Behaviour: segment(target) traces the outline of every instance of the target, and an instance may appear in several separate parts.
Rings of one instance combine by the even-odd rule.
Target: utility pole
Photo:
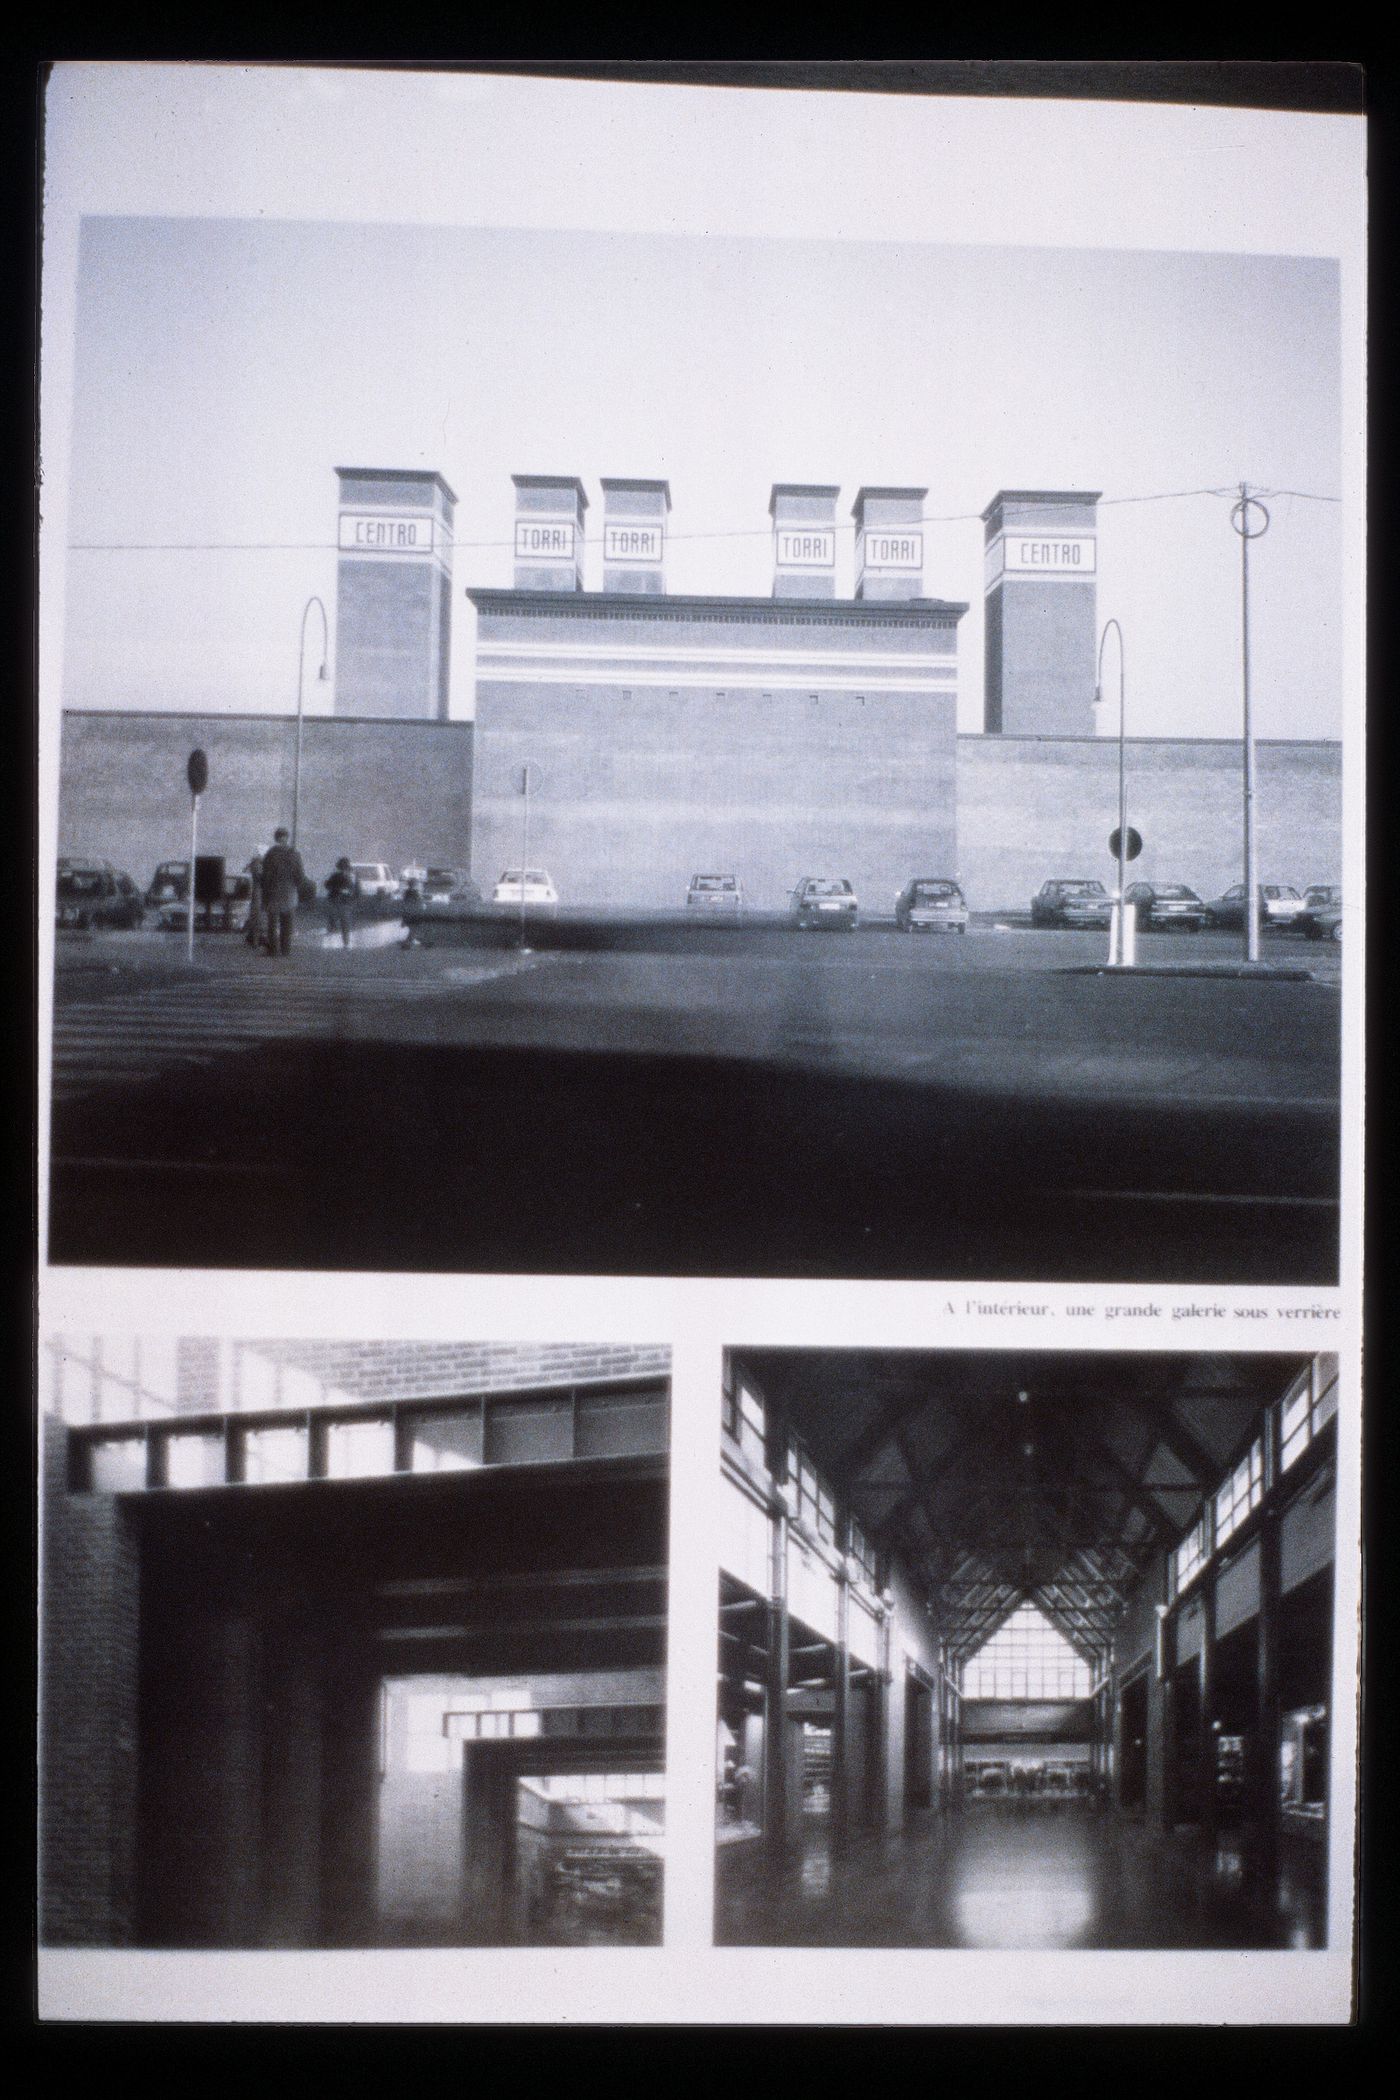
[[[1258,962],[1260,933],[1257,848],[1255,817],[1255,755],[1252,713],[1249,642],[1249,581],[1248,552],[1251,539],[1262,537],[1270,522],[1269,512],[1242,481],[1238,500],[1229,517],[1241,543],[1244,810],[1245,951],[1248,961]],[[1250,512],[1257,512],[1263,521],[1251,529]]]

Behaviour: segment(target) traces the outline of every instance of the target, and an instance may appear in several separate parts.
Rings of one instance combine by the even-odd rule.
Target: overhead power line
[[[338,543],[327,539],[308,542],[69,542],[68,552],[339,552]],[[1098,498],[1099,508],[1182,500],[1199,497],[1238,498],[1239,483],[1226,486]],[[774,528],[770,525],[697,532],[666,532],[667,544],[747,539],[770,539]],[[454,539],[443,543],[454,551],[513,550],[514,538]],[[1288,497],[1325,503],[1340,503],[1341,497],[1314,492],[1272,488],[1251,484],[1253,492],[1262,497]],[[961,513],[921,513],[918,523],[929,525],[984,522],[982,512]],[[853,521],[833,521],[824,528],[851,535],[857,530]],[[584,547],[600,546],[601,534],[583,534]]]

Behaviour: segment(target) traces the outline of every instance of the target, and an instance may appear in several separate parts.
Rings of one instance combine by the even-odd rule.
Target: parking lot
[[[273,961],[228,934],[201,937],[190,969],[179,937],[134,933],[60,939],[56,977],[51,1254],[55,1261],[395,1269],[1316,1283],[1335,1280],[1340,945],[1269,933],[1259,973],[1241,972],[1238,934],[1141,936],[1136,971],[1107,973],[1103,934],[1034,931],[1011,916],[976,918],[966,935],[908,936],[875,924],[844,934],[569,916],[519,929],[498,919],[444,944],[402,948],[388,922],[365,925],[350,952],[323,943],[319,919],[307,913],[293,955]]]

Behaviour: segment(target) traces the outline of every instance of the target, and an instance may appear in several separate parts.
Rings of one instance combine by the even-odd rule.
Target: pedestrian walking
[[[256,853],[244,869],[250,880],[250,894],[248,911],[244,932],[245,942],[252,947],[263,946],[265,936],[263,894],[263,858]]]
[[[327,901],[327,929],[330,936],[339,931],[343,947],[348,949],[351,944],[351,931],[353,915],[353,904],[358,888],[349,857],[341,856],[325,882]]]
[[[274,843],[264,856],[262,879],[263,904],[267,920],[267,947],[269,955],[288,956],[293,940],[295,916],[306,877],[301,856],[291,844],[286,827],[278,827],[274,835]]]
[[[422,919],[422,893],[416,876],[409,878],[404,892],[401,922],[405,929],[405,938],[401,944],[405,949],[422,944],[418,934]]]

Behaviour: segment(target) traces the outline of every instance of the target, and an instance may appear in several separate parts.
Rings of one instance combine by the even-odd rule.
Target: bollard
[[[1109,931],[1109,946],[1108,967],[1134,967],[1136,958],[1136,904],[1121,904],[1115,899],[1111,907]]]

